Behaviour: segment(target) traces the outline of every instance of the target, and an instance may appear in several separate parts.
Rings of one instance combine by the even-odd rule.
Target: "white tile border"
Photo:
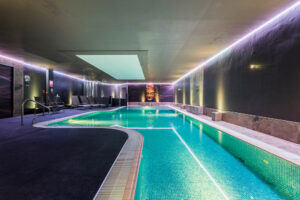
[[[124,132],[128,135],[128,139],[127,139],[119,153],[110,169],[98,190],[94,196],[93,200],[110,200],[123,199],[129,196],[126,200],[133,200],[135,192],[137,179],[140,163],[140,159],[142,150],[143,142],[143,136],[137,131],[125,128],[117,128],[108,127],[111,129],[118,130]],[[115,176],[115,174],[122,174],[122,176]],[[131,149],[134,148],[134,151]],[[122,168],[119,167],[122,166]]]
[[[115,111],[123,108],[127,106],[124,106],[109,110],[103,110],[86,112],[79,114],[42,122],[37,123],[32,126],[39,128],[88,128],[109,129],[118,130],[124,132],[128,135],[128,138],[123,145],[118,155],[114,161],[110,169],[102,183],[94,196],[93,200],[99,199],[99,196],[102,191],[102,187],[106,184],[108,179],[115,179],[116,182],[121,181],[117,179],[121,179],[123,178],[114,177],[110,178],[111,171],[120,171],[119,167],[115,167],[115,164],[119,162],[124,162],[124,155],[122,159],[120,155],[128,154],[126,155],[132,154],[132,151],[128,150],[128,146],[132,139],[132,134],[137,134],[139,138],[139,143],[141,143],[140,147],[137,143],[136,152],[140,155],[134,155],[138,157],[136,161],[130,159],[127,161],[132,163],[128,166],[125,167],[130,168],[130,170],[128,175],[126,180],[120,180],[127,183],[125,185],[119,184],[117,188],[109,188],[105,193],[109,192],[118,194],[123,197],[119,199],[124,199],[124,196],[130,196],[130,200],[133,200],[135,191],[138,173],[140,162],[141,150],[143,143],[143,136],[138,132],[131,129],[133,128],[129,128],[118,126],[87,126],[47,126],[48,124],[69,119],[72,118],[98,112],[106,112]],[[110,197],[105,199],[111,199]],[[124,169],[123,172],[124,174]]]
[[[261,135],[262,133],[249,129],[239,126],[233,124],[227,123],[234,127],[229,128],[217,122],[212,121],[208,120],[206,116],[197,115],[190,113],[185,110],[174,107],[175,106],[164,106],[184,114],[185,115],[190,117],[230,135],[250,144],[258,148],[270,153],[296,165],[300,167],[300,151],[298,155],[288,151],[276,146],[264,142],[262,138],[257,139],[247,135],[244,131],[244,133],[234,130],[235,126],[247,131],[251,131]],[[109,110],[105,110],[86,112],[79,114],[61,118],[37,123],[33,125],[34,127],[45,128],[102,128],[120,130],[126,133],[133,129],[173,129],[168,127],[133,127],[111,126],[106,127],[92,126],[47,126],[48,124],[76,117],[98,112],[108,112],[118,110],[125,107],[125,106]],[[116,170],[115,164],[118,160],[121,153],[124,149],[125,144],[129,142],[127,140],[120,151],[108,173],[105,178],[100,187],[95,195],[94,199],[96,199],[101,191],[102,187],[106,182],[112,170]],[[111,192],[122,196],[120,193],[120,189],[116,189],[115,192],[113,187]],[[281,139],[276,138],[276,141],[281,141],[282,145],[286,145],[287,142]],[[135,190],[135,186],[128,192],[130,193]],[[265,135],[270,139],[275,139],[271,136]],[[137,176],[134,183],[136,184],[137,178]],[[139,162],[137,167],[139,169]],[[144,107],[142,106],[135,106],[138,107]]]
[[[300,166],[300,151],[298,155],[280,148],[269,144],[262,141],[238,132],[232,129],[226,127],[217,123],[217,122],[210,121],[201,117],[201,115],[197,115],[193,114],[181,109],[177,108],[173,106],[167,106],[170,108],[184,114],[210,126],[230,135],[246,142],[256,147],[275,155],[294,164],[298,166]],[[252,130],[251,131],[257,132],[257,134],[264,134],[259,132]],[[284,140],[276,138],[279,141],[285,142]],[[240,127],[246,129],[248,128]]]
[[[99,188],[94,196],[93,200],[96,200],[104,184],[108,178],[111,172],[115,165],[115,164],[119,158],[121,154],[122,153],[123,153],[125,145],[128,141],[127,142],[128,138],[123,145],[118,155],[114,161],[110,169],[106,175],[104,179]],[[115,128],[109,128],[111,129],[118,130],[120,129]],[[121,130],[121,131],[125,132],[125,130]],[[128,137],[129,139],[129,134]]]

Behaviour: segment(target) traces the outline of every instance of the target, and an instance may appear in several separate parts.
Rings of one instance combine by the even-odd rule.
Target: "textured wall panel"
[[[227,111],[232,111],[263,116],[294,121],[300,121],[300,60],[300,8],[298,8],[280,21],[272,24],[261,32],[253,36],[248,40],[241,44],[226,55],[204,69],[204,102],[206,107],[215,108]],[[252,64],[259,65],[253,67]]]

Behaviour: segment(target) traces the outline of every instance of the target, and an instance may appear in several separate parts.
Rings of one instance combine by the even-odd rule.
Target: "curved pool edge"
[[[143,136],[139,132],[129,129],[125,128],[111,127],[105,127],[108,128],[118,130],[125,132],[129,136],[122,148],[114,163],[111,168],[106,177],[95,196],[93,200],[110,200],[114,199],[133,200],[134,198],[139,169],[142,150],[143,144]]]
[[[134,130],[122,127],[113,127],[105,126],[101,127],[91,126],[76,126],[76,128],[87,128],[110,129],[119,130],[126,133],[128,137],[110,169],[95,195],[93,200],[110,200],[114,199],[127,200],[133,200],[134,198],[139,169],[142,150],[143,144],[143,136],[138,132]],[[85,115],[97,112],[106,112],[118,110],[123,108],[127,106],[123,106],[114,109],[108,110],[103,110],[86,112],[79,114],[56,119],[39,122],[33,125],[33,127],[40,128],[74,128],[74,126],[48,126],[48,124],[68,119]]]
[[[238,125],[226,126],[230,123],[222,122],[216,122],[212,121],[208,116],[195,115],[186,111],[187,110],[178,109],[175,107],[167,106],[172,110],[176,110],[190,118],[200,122],[208,126],[227,134],[236,139],[243,142],[252,148],[260,149],[260,150],[273,155],[275,157],[279,158],[286,163],[292,163],[296,167],[300,165],[290,161],[284,157],[280,156],[280,154],[284,154],[296,158],[300,158],[297,152],[294,154],[284,149],[281,149],[280,146],[265,143],[266,141],[260,139],[260,137],[253,137],[253,135],[248,135],[248,133],[242,130],[234,128]],[[125,185],[120,193],[120,189],[116,188],[114,192],[107,192],[102,195],[106,195],[96,199],[134,199],[135,192],[137,180],[136,176],[138,176],[139,164],[141,156],[139,152],[135,163],[138,163],[138,168],[134,171],[135,173],[130,173],[131,169],[126,171],[128,175],[131,174],[131,178],[128,176],[127,179],[123,179],[123,183],[117,183]],[[259,163],[258,167],[255,164],[258,159],[254,158],[255,162],[248,162],[248,161],[252,159],[247,157],[247,167],[249,167],[264,180],[268,183],[273,183],[277,184],[279,178],[279,181],[285,181],[284,179],[285,175],[280,173],[280,177],[274,181],[267,180],[274,175],[277,177],[278,173],[274,174],[276,171],[264,170],[257,171],[261,165],[269,164],[268,158],[263,164]],[[98,126],[93,126],[76,126],[76,128],[109,128],[115,129],[130,130],[126,128],[119,126],[102,127]],[[37,126],[44,128],[75,128],[74,126],[59,126],[55,125],[47,126],[49,123],[49,121],[43,125]],[[288,189],[294,188],[294,186],[290,187],[293,181],[290,181],[288,186],[284,185],[278,189],[279,191],[288,187]],[[257,134],[266,135],[259,132],[255,131]],[[54,121],[59,121],[64,120],[61,118]],[[88,112],[80,115],[90,114]],[[290,197],[290,192],[286,194]],[[75,116],[71,116],[66,118],[71,118]],[[99,195],[102,190],[99,189]],[[248,130],[253,132],[253,130],[247,129]],[[272,136],[267,136],[268,139]],[[131,179],[136,181],[130,181],[130,178]],[[278,165],[279,168],[282,165]],[[109,187],[113,187],[111,184]],[[237,155],[233,153],[232,155]],[[264,148],[267,146],[267,149]],[[136,129],[132,127],[130,128]],[[119,187],[118,185],[115,187]],[[292,195],[294,194],[292,191]],[[295,190],[299,191],[298,189]]]
[[[92,127],[83,126],[75,128],[87,128],[109,129],[122,131],[128,135],[127,139],[115,160],[105,178],[95,195],[93,200],[117,200],[115,199],[124,200],[133,200],[134,198],[138,175],[143,144],[143,136],[138,132],[134,130],[121,127]],[[45,124],[39,124],[35,127],[44,128],[73,128],[75,127],[69,126],[47,126],[49,121]],[[62,119],[56,119],[60,121]]]
[[[116,108],[105,110],[99,110],[80,113],[81,114],[72,115],[60,118],[49,120],[44,121],[33,124],[32,126],[38,128],[74,128],[74,126],[63,126],[65,127],[59,126],[48,126],[49,124],[65,120],[70,119],[76,117],[83,116],[89,114],[100,112],[109,112],[119,110],[127,106],[121,106]],[[88,127],[91,128],[93,127]],[[78,128],[80,128],[79,126]]]

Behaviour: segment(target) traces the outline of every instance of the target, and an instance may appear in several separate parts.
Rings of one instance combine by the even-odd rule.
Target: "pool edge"
[[[138,174],[143,143],[143,136],[138,132],[130,129],[122,128],[115,128],[109,127],[110,129],[119,130],[124,132],[128,134],[128,138],[122,148],[119,154],[111,168],[102,184],[99,188],[93,200],[110,200],[114,199],[133,200],[134,198]]]
[[[293,164],[299,166],[298,162],[300,157],[296,154],[290,153],[287,151],[276,146],[272,146],[271,144],[265,143],[265,141],[258,138],[253,138],[243,132],[227,126],[225,124],[218,122],[214,122],[208,119],[208,117],[201,117],[201,115],[195,115],[184,110],[178,109],[176,107],[168,106],[170,110],[175,110],[188,116],[200,122],[208,125],[229,135],[253,146],[264,151]],[[131,179],[136,181],[129,182],[130,178],[128,177],[126,180],[126,184],[125,188],[127,188],[127,194],[125,194],[125,189],[122,196],[118,188],[116,188],[116,192],[112,192],[111,198],[97,198],[100,199],[133,199],[134,197],[136,185],[137,178],[133,178],[138,174],[139,167],[139,163],[140,159],[136,159],[138,162],[138,167],[135,171],[135,173],[128,172],[128,174],[131,174]],[[114,126],[110,127],[79,126],[78,126],[75,128],[109,128],[114,129],[122,128],[122,130],[128,130],[127,128]],[[292,159],[292,161],[281,155],[283,154],[288,154],[297,156],[296,159],[296,164]],[[42,128],[74,128],[74,126],[48,126]],[[92,112],[87,112],[79,115],[85,115],[89,113],[94,113]],[[62,118],[58,119],[55,120],[60,121],[64,119]],[[71,119],[74,116],[66,117]],[[49,120],[44,123],[49,124]],[[262,134],[262,133],[256,131],[257,133]],[[266,148],[270,146],[272,148]],[[139,158],[142,156],[139,154]],[[249,130],[246,127],[245,129]]]
[[[48,125],[52,123],[53,123],[65,120],[72,118],[81,116],[98,112],[109,112],[119,110],[127,106],[122,106],[113,109],[105,110],[91,111],[78,114],[74,115],[72,115],[56,119],[49,120],[36,123],[32,125],[33,127],[40,128],[72,128],[70,127],[74,128],[74,126],[46,126]],[[93,126],[88,127],[87,125],[88,128],[93,128]],[[77,127],[80,128],[80,126]]]
[[[76,128],[91,128],[108,129],[119,130],[126,133],[128,137],[122,148],[119,153],[102,183],[94,196],[93,200],[107,200],[114,199],[133,200],[134,198],[139,169],[142,150],[143,144],[143,136],[138,132],[134,130],[123,127],[106,127],[84,126],[76,126]],[[39,122],[33,125],[33,127],[40,128],[74,128],[74,126],[46,126],[49,124],[60,121],[89,114],[97,112],[104,112],[115,111],[123,108],[127,106],[123,106],[114,109],[108,110],[103,110],[86,112],[79,114],[56,119]],[[135,141],[137,145],[132,145]],[[115,174],[119,174],[119,176],[114,176]],[[110,184],[115,183],[115,186]],[[128,162],[130,163],[128,166]],[[132,140],[137,139],[134,141]]]
[[[217,129],[223,132],[243,141],[260,149],[267,152],[272,154],[293,164],[300,167],[300,156],[291,152],[289,152],[285,150],[267,143],[258,139],[253,138],[237,131],[216,123],[212,121],[209,121],[203,118],[202,119],[200,115],[196,115],[192,113],[190,113],[185,110],[180,109],[173,106],[167,106],[171,109],[179,112],[193,118],[194,119],[200,121],[200,122]],[[264,134],[256,131],[254,131],[260,134]],[[243,127],[241,128],[248,129],[244,127]],[[279,139],[277,140],[281,140],[283,139]],[[250,130],[253,131],[255,130]]]

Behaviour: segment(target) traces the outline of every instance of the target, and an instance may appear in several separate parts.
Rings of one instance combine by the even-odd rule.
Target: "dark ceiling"
[[[147,81],[171,82],[175,80],[210,56],[216,53],[254,27],[260,24],[295,1],[279,0],[191,0],[185,1],[179,0],[53,0],[0,0],[0,50],[2,54],[10,55],[24,59],[29,62],[56,69],[88,78],[104,81],[116,82],[116,80],[98,69],[76,58],[75,54],[138,54]]]

